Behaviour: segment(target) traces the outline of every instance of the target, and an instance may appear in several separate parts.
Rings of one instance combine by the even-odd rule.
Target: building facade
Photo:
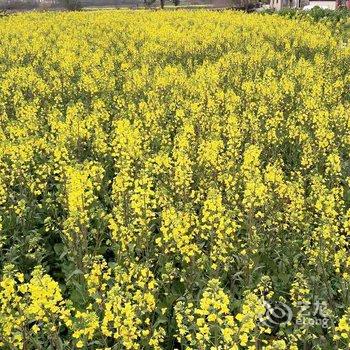
[[[271,0],[270,5],[270,7],[278,11],[284,8],[301,8],[307,4],[306,1],[307,0]]]
[[[318,6],[322,8],[334,10],[340,6],[345,6],[349,8],[350,10],[350,0],[270,0],[270,7],[276,10],[281,10],[285,8],[303,8],[303,7],[308,5],[308,9]]]

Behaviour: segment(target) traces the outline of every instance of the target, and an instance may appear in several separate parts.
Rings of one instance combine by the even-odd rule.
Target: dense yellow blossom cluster
[[[205,11],[121,11],[21,14],[0,17],[0,349],[94,349],[98,350],[165,349],[212,350],[349,349],[350,340],[350,47],[341,44],[326,25],[268,15]]]

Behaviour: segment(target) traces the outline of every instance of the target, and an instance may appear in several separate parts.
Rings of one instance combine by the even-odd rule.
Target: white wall
[[[324,1],[310,0],[310,5],[315,6],[319,6],[323,8],[328,8],[334,10],[336,7],[336,1]]]
[[[282,6],[282,1],[284,0],[271,0],[270,3],[271,8],[274,8],[276,10],[281,10]]]

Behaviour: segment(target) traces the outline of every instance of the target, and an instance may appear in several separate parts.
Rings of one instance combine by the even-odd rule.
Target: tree
[[[156,0],[144,0],[144,2],[146,6],[150,6],[156,2]],[[160,8],[163,9],[165,4],[165,0],[160,0]],[[173,1],[176,7],[180,2],[180,0],[173,0]]]
[[[254,4],[258,2],[257,0],[232,0],[233,5],[237,8],[246,10],[246,11],[254,7]]]
[[[152,5],[157,0],[144,0],[145,5],[148,6]],[[160,0],[160,5],[161,9],[164,9],[165,4],[165,0]],[[178,6],[180,4],[180,0],[172,0],[175,6]]]
[[[62,6],[66,9],[70,11],[77,11],[82,9],[82,5],[80,1],[81,0],[61,0]]]

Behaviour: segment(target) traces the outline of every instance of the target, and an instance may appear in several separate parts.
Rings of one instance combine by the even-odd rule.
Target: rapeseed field
[[[114,349],[238,350],[243,349],[350,349],[350,47],[341,43],[327,25],[299,19],[290,20],[280,16],[207,11],[121,11],[30,13],[0,17],[0,349]]]

